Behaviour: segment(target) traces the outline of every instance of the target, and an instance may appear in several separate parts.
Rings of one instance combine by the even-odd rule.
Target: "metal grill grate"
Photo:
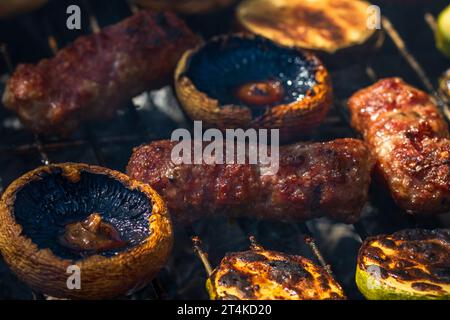
[[[199,236],[203,241],[214,266],[226,252],[242,250],[249,246],[248,236],[253,235],[264,247],[302,255],[314,259],[328,269],[342,285],[349,298],[361,298],[353,280],[357,250],[362,240],[373,234],[392,232],[405,227],[450,227],[450,222],[444,217],[423,221],[401,214],[385,192],[374,187],[371,191],[372,197],[360,222],[350,226],[331,222],[325,218],[298,224],[288,224],[240,219],[215,218],[209,221],[201,221],[190,227],[176,231],[177,242],[168,266],[149,287],[135,294],[131,298],[167,299],[180,298],[207,298],[204,286],[206,275],[194,253],[191,241],[192,236]],[[89,124],[75,134],[73,138],[64,140],[35,136],[23,129],[13,115],[0,110],[0,194],[6,185],[25,172],[43,164],[68,161],[92,163],[123,171],[133,147],[145,142],[161,138],[168,138],[172,129],[189,123],[174,117],[166,116],[178,108],[172,90],[166,89],[143,95],[138,107],[132,103],[113,120],[100,127]],[[435,88],[435,79],[449,64],[434,50],[432,37],[433,17],[438,8],[443,8],[447,1],[437,1],[428,8],[387,7],[383,20],[383,26],[388,38],[380,52],[364,62],[330,70],[335,84],[336,104],[323,125],[311,136],[311,140],[327,140],[355,135],[348,124],[348,114],[345,107],[346,99],[355,91],[375,81],[379,77],[399,75],[407,81],[424,89],[433,95],[449,118],[448,101]],[[35,61],[71,41],[80,34],[65,30],[60,23],[52,18],[59,14],[64,19],[68,1],[52,1],[49,6],[22,18],[0,24],[0,52],[3,58],[4,70],[3,80],[23,58],[27,61]],[[97,32],[101,26],[118,21],[138,9],[122,0],[106,1],[83,1],[79,3],[88,19],[84,19],[83,31]],[[29,289],[18,281],[0,261],[0,298],[29,298],[34,296]],[[228,29],[231,13],[225,11],[220,19],[215,19],[213,30],[223,31]],[[27,41],[40,48],[22,58],[20,49]],[[194,19],[187,21],[195,27],[204,24]],[[416,21],[411,31],[404,26],[411,21]],[[13,37],[9,36],[7,28],[15,28]],[[212,30],[198,30],[209,36]],[[425,62],[427,67],[433,64],[432,68],[424,68],[419,61]],[[426,50],[419,50],[421,42]],[[410,40],[413,47],[406,47]],[[397,24],[403,30],[396,30]]]

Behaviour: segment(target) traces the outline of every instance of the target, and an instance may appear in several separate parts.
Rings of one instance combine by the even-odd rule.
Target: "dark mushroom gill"
[[[102,251],[97,253],[104,256],[110,256],[141,243],[149,236],[149,219],[152,209],[152,204],[145,194],[137,190],[130,190],[123,183],[109,176],[81,170],[79,181],[70,181],[60,169],[52,169],[52,173],[43,173],[38,180],[30,181],[17,192],[14,207],[14,215],[16,220],[23,228],[23,235],[31,239],[40,249],[48,248],[56,255],[62,258],[76,260],[93,253],[72,250],[61,244],[59,240],[68,224],[85,220],[89,216],[94,213],[100,214],[103,221],[115,228],[120,235],[121,239],[127,243],[125,247]]]
[[[238,98],[235,93],[240,87],[250,83],[271,81],[280,83],[284,93],[279,101],[272,101],[264,107],[286,104],[303,99],[308,91],[313,88],[316,83],[315,74],[317,67],[316,61],[309,59],[302,53],[295,49],[281,47],[268,40],[259,37],[251,38],[236,36],[213,39],[192,56],[185,74],[191,80],[198,90],[219,101],[221,106],[231,104],[245,106],[250,106]]]

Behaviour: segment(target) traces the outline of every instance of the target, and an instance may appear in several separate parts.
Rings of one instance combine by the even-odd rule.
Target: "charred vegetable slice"
[[[437,230],[408,229],[389,235],[384,235],[368,238],[363,244],[359,252],[356,276],[356,282],[359,289],[366,298],[371,300],[382,299],[450,299],[450,230],[436,229]]]
[[[444,9],[438,17],[437,24],[436,40],[438,49],[445,55],[450,58],[450,5],[445,9]]]
[[[278,252],[259,249],[247,251],[227,254],[218,267],[207,281],[207,288],[211,298],[215,300],[224,300],[228,299],[235,300],[302,300],[346,299],[340,286],[324,268],[316,265],[311,261],[300,256],[293,256]]]
[[[378,44],[378,40],[382,41],[382,35],[379,31],[379,17],[376,7],[371,7],[369,2],[357,0],[245,0],[238,6],[237,19],[242,27],[248,31],[263,36],[283,45],[292,46],[324,52],[331,54],[343,49],[359,47],[371,43]]]

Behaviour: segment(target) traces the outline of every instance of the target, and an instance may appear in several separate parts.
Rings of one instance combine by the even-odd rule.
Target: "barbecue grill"
[[[168,265],[149,286],[125,299],[208,299],[204,284],[207,274],[202,264],[205,259],[203,250],[209,254],[208,259],[213,266],[217,265],[226,252],[243,250],[249,246],[248,236],[253,235],[264,247],[310,258],[325,266],[340,284],[350,300],[363,298],[353,282],[359,245],[367,236],[391,232],[410,227],[435,228],[450,227],[450,215],[443,215],[425,220],[404,214],[393,202],[387,192],[374,185],[370,191],[371,196],[360,221],[353,225],[340,224],[324,218],[302,223],[287,224],[245,219],[216,218],[176,230],[176,245]],[[86,125],[69,138],[63,139],[34,135],[25,129],[14,115],[0,108],[0,192],[20,175],[43,164],[63,162],[79,162],[97,164],[123,172],[133,147],[152,140],[168,138],[174,129],[191,125],[179,107],[171,86],[160,90],[145,93],[136,98],[112,120],[102,124],[92,123]],[[355,135],[348,123],[349,117],[345,107],[347,98],[356,91],[383,77],[400,76],[406,81],[426,91],[434,97],[449,120],[450,114],[447,99],[436,90],[438,78],[450,64],[434,47],[433,29],[435,25],[434,17],[449,1],[440,0],[421,6],[380,4],[383,16],[382,23],[387,38],[380,51],[355,63],[344,62],[329,67],[334,83],[335,105],[322,125],[307,138],[317,142]],[[138,9],[123,0],[97,1],[63,1],[50,1],[47,6],[26,15],[0,22],[0,72],[2,89],[9,74],[18,63],[36,61],[52,54],[80,35],[98,31],[100,27],[119,21]],[[203,17],[187,17],[188,24],[197,32],[207,37],[232,30],[233,8]],[[16,278],[0,259],[0,299],[43,299]],[[82,30],[70,30],[66,28],[66,7],[75,3],[82,8]],[[194,235],[202,238],[203,248],[194,250],[191,239]]]

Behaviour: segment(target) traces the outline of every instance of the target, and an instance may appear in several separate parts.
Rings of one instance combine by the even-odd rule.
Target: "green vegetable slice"
[[[450,4],[447,8],[442,11],[438,17],[437,23],[436,42],[437,48],[445,55],[450,58]]]

